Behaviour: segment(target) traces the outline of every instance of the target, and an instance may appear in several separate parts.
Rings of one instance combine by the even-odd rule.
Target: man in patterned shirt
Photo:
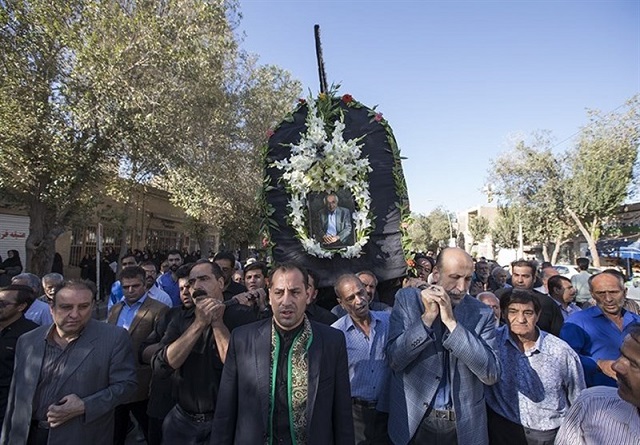
[[[541,445],[552,444],[564,416],[585,386],[582,368],[578,355],[562,340],[541,330],[536,326],[541,310],[540,302],[531,290],[509,289],[501,297],[501,310],[507,324],[497,330],[496,339],[497,350],[502,369],[508,371],[502,373],[499,382],[486,388],[485,393],[488,409],[489,440],[492,445]]]
[[[358,276],[351,274],[339,276],[334,286],[339,305],[346,311],[345,315],[331,325],[335,328],[341,330],[345,336],[347,348],[352,401],[352,410],[356,444],[386,444],[390,441],[387,433],[388,413],[388,385],[391,372],[386,360],[385,349],[388,331],[390,312],[370,311],[367,291]]]

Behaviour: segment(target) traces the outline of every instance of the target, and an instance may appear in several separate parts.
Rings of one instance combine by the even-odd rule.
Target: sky
[[[319,93],[313,26],[319,24],[328,83],[341,84],[340,94],[348,93],[368,107],[377,106],[392,127],[402,156],[412,212],[425,214],[439,206],[456,213],[488,202],[482,190],[490,180],[491,161],[514,146],[513,142],[540,130],[552,131],[555,152],[572,147],[581,126],[588,124],[587,109],[615,110],[640,91],[640,0],[626,1],[471,1],[304,1],[240,0],[243,49],[259,56],[260,63],[279,65],[302,83],[304,96]]]

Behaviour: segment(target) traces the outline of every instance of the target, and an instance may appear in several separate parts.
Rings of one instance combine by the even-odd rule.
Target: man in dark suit
[[[146,270],[139,266],[133,266],[122,269],[119,278],[123,292],[123,299],[112,307],[108,319],[108,323],[122,327],[128,331],[135,352],[138,387],[136,394],[128,403],[118,406],[115,412],[115,422],[114,445],[124,445],[126,439],[128,427],[130,423],[129,416],[130,412],[135,417],[148,443],[148,425],[147,406],[151,376],[151,366],[140,362],[138,353],[142,344],[162,319],[170,307],[152,298],[146,289],[145,281],[146,277]]]
[[[0,440],[1,445],[23,444],[51,445],[81,443],[96,445],[113,445],[114,411],[116,406],[130,400],[137,388],[134,357],[129,336],[124,329],[91,319],[95,292],[86,282],[67,282],[55,293],[51,308],[54,324],[49,326],[42,326],[21,336],[18,340],[15,361],[20,373],[15,373],[11,384],[6,415]]]
[[[514,289],[533,290],[533,291],[541,306],[541,312],[537,324],[540,329],[558,337],[564,321],[561,310],[552,298],[546,294],[534,289],[534,284],[536,280],[536,267],[533,262],[524,260],[518,260],[511,263],[512,275],[512,284]],[[499,298],[503,295],[504,290],[498,290],[495,295]]]
[[[351,212],[347,208],[338,206],[339,200],[338,196],[334,193],[330,193],[323,200],[325,207],[320,213],[318,219],[319,227],[315,228],[318,239],[324,246],[329,247],[347,245],[353,244],[351,216]]]
[[[304,443],[308,445],[353,444],[354,440],[346,347],[343,334],[337,330],[308,320],[305,310],[309,300],[307,289],[308,278],[306,270],[294,264],[284,264],[273,268],[270,279],[270,302],[274,318],[237,328],[232,334],[221,380],[210,445],[276,443]]]
[[[37,324],[25,318],[24,314],[34,297],[32,289],[28,286],[16,285],[10,285],[0,289],[0,422],[3,422],[6,409],[10,385],[14,371],[15,348],[18,338],[25,333],[37,328]]]

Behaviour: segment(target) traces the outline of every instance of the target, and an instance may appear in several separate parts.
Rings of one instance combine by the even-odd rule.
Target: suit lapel
[[[257,383],[258,397],[263,417],[263,423],[265,431],[269,431],[269,426],[270,404],[269,406],[271,383],[270,379],[271,373],[271,331],[272,327],[271,322],[271,318],[269,321],[264,323],[255,330],[255,339],[254,343],[255,347],[254,353],[257,379]]]
[[[107,322],[111,324],[116,324],[122,309],[122,304],[123,303],[119,302],[112,306]]]
[[[59,388],[63,387],[67,379],[76,372],[77,368],[81,365],[85,358],[93,351],[94,347],[93,343],[95,339],[95,333],[92,325],[99,322],[91,319],[78,339],[75,340],[74,353],[70,354],[64,366],[60,371],[60,381]]]
[[[144,318],[149,311],[151,303],[150,296],[147,292],[147,297],[136,313],[132,322],[128,330],[129,333],[133,332],[142,319]]]
[[[28,349],[29,353],[26,358],[25,363],[26,368],[23,372],[23,375],[28,376],[35,376],[35,381],[37,385],[38,378],[41,372],[42,364],[45,352],[46,339],[51,329],[55,329],[55,325],[52,325],[50,329],[44,330],[44,336],[38,339],[38,341],[34,343],[32,347]],[[33,389],[35,392],[36,385],[34,385]]]
[[[312,325],[311,329],[313,337],[309,349],[307,350],[308,368],[308,383],[307,406],[307,431],[308,437],[311,437],[310,432],[311,419],[313,418],[313,414],[318,387],[320,371],[320,366],[323,358],[322,349],[322,339],[318,333],[314,330]]]

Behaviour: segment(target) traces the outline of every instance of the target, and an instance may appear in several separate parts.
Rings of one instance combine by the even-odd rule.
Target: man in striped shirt
[[[600,386],[591,388],[583,391],[577,401],[572,407],[558,433],[556,440],[556,445],[580,445],[584,444],[613,445],[640,445],[640,325],[635,325],[626,336],[620,350],[621,356],[611,365],[617,376],[618,388]]]

